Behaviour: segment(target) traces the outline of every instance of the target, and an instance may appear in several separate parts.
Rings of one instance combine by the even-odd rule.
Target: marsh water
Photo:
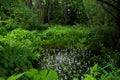
[[[82,78],[82,74],[87,73],[89,73],[91,63],[90,60],[93,55],[94,57],[94,53],[91,53],[91,51],[87,51],[80,49],[72,48],[70,49],[47,49],[43,50],[42,54],[43,53],[44,54],[40,57],[39,64],[40,68],[43,69],[53,69],[57,71],[60,77],[60,80],[70,80],[74,77],[76,77],[80,79]]]

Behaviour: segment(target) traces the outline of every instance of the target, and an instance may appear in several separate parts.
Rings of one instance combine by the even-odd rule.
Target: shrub
[[[102,44],[106,47],[110,48],[113,47],[114,43],[115,40],[116,42],[116,38],[115,38],[118,31],[114,27],[102,26],[104,27],[96,26],[91,28],[78,26],[77,27],[75,26],[59,26],[55,25],[54,27],[51,27],[42,33],[41,37],[42,41],[42,47],[53,48],[68,48],[72,46],[75,47],[90,50],[100,50],[101,48],[100,44],[101,45]]]
[[[73,27],[66,27],[57,26],[50,28],[42,33],[41,37],[42,41],[42,47],[51,48],[68,48],[72,46],[76,47],[80,47],[81,48],[85,47],[84,44],[86,44],[86,40],[88,36],[90,31],[89,28],[85,28],[79,27],[81,28]]]
[[[38,36],[39,34],[35,31],[31,31],[31,32],[27,30],[17,29],[15,30],[14,30],[10,32],[5,36],[0,36],[1,40],[0,38],[0,53],[1,51],[0,58],[0,71],[1,69],[0,75],[1,75],[5,76],[9,74],[9,75],[15,72],[18,73],[26,70],[30,68],[32,68],[32,66],[33,60],[37,60],[40,55],[41,49],[39,45],[40,43],[40,38]]]
[[[113,49],[114,45],[116,41],[116,36],[117,38],[118,31],[115,27],[111,26],[98,26],[91,28],[90,35],[90,36],[87,41],[88,41],[88,43],[91,48],[92,49],[96,50],[101,48],[101,45],[104,45],[105,47]]]

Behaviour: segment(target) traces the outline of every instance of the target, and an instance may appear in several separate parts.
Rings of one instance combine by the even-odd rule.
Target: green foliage
[[[1,70],[0,74],[5,76],[6,75],[7,75],[9,71],[9,76],[12,72],[12,74],[15,72],[20,73],[18,72],[24,71],[30,68],[32,68],[32,62],[33,60],[37,60],[39,57],[41,52],[41,48],[39,46],[40,42],[38,42],[38,40],[40,41],[40,39],[38,35],[40,35],[35,31],[33,31],[31,32],[27,30],[18,29],[14,30],[11,32],[10,32],[5,36],[0,36],[1,37],[0,42],[0,53],[1,51],[0,57],[1,57],[0,59],[1,63],[0,61],[1,66],[0,64],[0,68],[2,71]]]
[[[54,27],[52,27],[43,32],[41,36],[42,42],[42,47],[53,48],[68,48],[72,46],[77,47],[84,49],[96,50],[100,50],[101,48],[101,44],[105,45],[105,47],[110,47],[112,48],[115,42],[114,42],[116,39],[116,35],[118,32],[114,27],[102,26],[96,26],[92,28],[87,28],[89,27],[84,28],[80,26],[76,27],[75,26],[69,27],[70,26],[66,27],[68,26],[61,27],[63,26],[57,26],[57,25]],[[112,33],[114,34],[111,34]]]
[[[17,5],[19,7],[14,8],[13,13],[14,14],[11,14],[13,22],[12,20],[12,24],[10,28],[16,29],[17,28],[21,28],[28,29],[35,28],[32,26],[31,25],[35,24],[33,23],[34,21],[35,14],[30,10],[28,6],[25,5],[25,3],[21,2]],[[24,7],[23,8],[23,6],[24,6]]]
[[[56,72],[53,70],[44,70],[40,72],[41,78],[43,80],[57,80],[58,78],[57,72]]]
[[[28,71],[27,70],[26,75],[27,77],[32,80],[39,80],[40,78],[39,72],[37,70],[33,69],[32,69]]]
[[[45,70],[39,71],[36,69],[31,69],[27,71],[26,72],[15,75],[15,74],[7,78],[7,80],[16,80],[22,78],[24,76],[28,77],[25,79],[30,80],[58,80],[58,75],[56,71],[52,70]],[[2,80],[6,80],[4,78],[0,78]]]
[[[6,26],[9,30],[10,29],[22,28],[31,30],[32,29],[36,29],[36,27],[40,27],[40,23],[44,23],[57,24],[68,24],[72,25],[77,23],[78,24],[85,24],[87,23],[87,19],[83,5],[82,0],[73,0],[69,1],[63,0],[48,0],[41,1],[31,0],[25,1],[15,0],[17,1],[6,0],[9,2],[2,1],[0,2],[1,10],[2,20],[11,20],[12,25]],[[32,3],[29,2],[31,1]]]
[[[0,80],[6,80],[4,78],[0,77]]]
[[[25,73],[26,76],[32,80],[58,80],[58,77],[57,72],[56,72],[53,70],[43,70],[39,72],[39,71],[35,69],[31,69]]]
[[[110,12],[113,11],[113,12],[115,11],[111,10],[110,9],[106,4],[102,4],[102,6],[100,2],[97,2],[97,0],[85,0],[84,2],[87,15],[88,15],[89,20],[91,20],[91,24],[94,25],[102,25],[100,26],[107,25],[113,25],[114,24],[114,20],[111,15]]]
[[[108,48],[111,48],[109,47],[113,48],[115,43],[117,34],[118,34],[118,30],[114,27],[110,26],[97,26],[93,28],[91,28],[90,32],[89,36],[90,35],[87,39],[89,45],[87,45],[90,49],[94,50],[98,50],[99,49],[100,50],[101,49],[101,45],[103,45]]]
[[[7,80],[15,80],[19,78],[25,74],[26,73],[23,73],[19,74],[10,76]]]
[[[85,78],[82,80],[119,80],[120,78],[120,73],[119,75],[120,69],[115,69],[115,68],[112,64],[111,66],[112,63],[109,64],[105,65],[107,66],[101,67],[97,65],[99,64],[95,64],[90,70],[90,74],[84,74]],[[114,68],[113,69],[113,67],[114,67]]]
[[[4,27],[0,27],[0,35],[6,35],[7,33],[7,31]]]
[[[113,41],[114,36],[117,32],[111,35],[109,34],[112,33],[117,30],[111,27],[110,29],[107,27],[96,27],[92,28],[84,27],[85,28],[78,26],[80,27],[70,26],[72,27],[66,26],[60,26],[54,25],[56,26],[50,26],[49,29],[46,30],[40,33],[36,31],[31,31],[20,29],[15,29],[8,33],[1,33],[0,38],[0,53],[1,51],[0,58],[0,65],[1,63],[0,67],[2,76],[7,76],[9,71],[10,73],[8,74],[18,73],[26,70],[33,67],[33,65],[37,67],[37,64],[33,62],[35,61],[33,60],[38,61],[38,59],[42,50],[43,49],[50,48],[64,49],[73,47],[82,49],[83,50],[101,50],[101,53],[105,54],[108,53],[108,50],[105,50],[103,46],[107,44],[111,46],[114,44]],[[98,62],[102,62],[105,60],[101,57],[103,56],[96,56],[96,57],[89,59],[92,61]],[[118,61],[117,63],[119,62],[119,58],[117,53],[114,52],[113,54],[116,54],[112,57],[118,56],[116,57]],[[0,29],[5,31],[7,31],[3,28]],[[107,47],[109,47],[108,45]]]
[[[80,80],[77,78],[73,78],[73,80]]]
[[[85,47],[84,44],[87,44],[85,43],[88,36],[89,36],[90,31],[89,29],[91,28],[85,28],[79,27],[81,28],[74,27],[70,27],[72,28],[66,27],[56,26],[52,28],[50,28],[42,33],[41,37],[42,41],[42,47],[55,48],[68,48],[72,46],[79,47],[81,48]]]
[[[15,80],[19,78],[22,79],[27,79],[40,80],[38,79],[45,80],[57,80],[58,76],[56,72],[52,70],[44,70],[39,72],[38,70],[34,69],[30,69],[29,71],[25,72],[28,69],[33,67],[38,68],[38,61],[41,54],[42,49],[52,48],[54,49],[58,49],[75,48],[83,50],[97,51],[101,54],[97,56],[95,56],[90,59],[91,63],[97,63],[95,62],[99,63],[95,65],[90,69],[90,74],[85,74],[85,80],[118,80],[120,79],[119,75],[120,69],[117,68],[117,66],[120,66],[118,63],[120,63],[120,56],[119,51],[114,50],[116,47],[117,42],[119,45],[119,39],[118,41],[120,31],[115,27],[115,22],[111,15],[107,14],[106,11],[110,13],[114,17],[116,17],[116,21],[119,27],[119,15],[118,17],[119,11],[115,11],[112,7],[114,8],[114,6],[109,7],[108,5],[104,4],[100,5],[100,2],[97,3],[98,0],[0,0],[0,77],[1,75],[0,80],[5,80],[5,79],[1,77],[8,77],[9,75],[17,73],[19,75],[14,75],[8,78],[8,80]],[[49,25],[50,24],[63,24],[67,25],[80,24],[80,25],[71,26]],[[115,5],[119,7],[119,0],[117,4],[113,1],[109,0],[109,4],[113,3]],[[88,25],[88,21],[91,27],[83,26],[85,25],[83,24]],[[66,66],[63,70],[67,71]],[[38,30],[42,32],[34,31],[32,30]],[[77,56],[79,62],[78,54],[74,54]],[[73,80],[78,80],[77,78],[73,78]],[[65,63],[61,63],[62,65]],[[24,72],[26,73],[22,73],[20,72]],[[67,58],[66,56],[65,61]],[[101,7],[103,6],[104,8]],[[106,9],[108,10],[103,10]],[[23,30],[26,29],[28,30]],[[79,53],[81,56],[80,52]],[[77,66],[72,66],[75,67]]]
[[[68,24],[72,25],[77,24],[87,24],[88,20],[87,16],[85,12],[85,11],[82,0],[71,0],[67,5],[67,9],[69,9],[69,11],[67,11]]]

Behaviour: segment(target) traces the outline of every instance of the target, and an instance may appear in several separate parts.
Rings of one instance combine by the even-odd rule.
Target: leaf
[[[3,46],[0,45],[0,51],[4,50]]]
[[[119,69],[115,72],[119,73],[120,71],[120,69]]]
[[[73,78],[73,80],[80,80],[77,78]]]
[[[41,70],[43,71],[39,71],[41,72],[39,73],[41,77],[41,80],[46,80],[46,75],[47,77],[48,70]]]
[[[38,70],[34,69],[30,69],[29,71],[25,72],[25,75],[30,78],[38,74]]]
[[[101,74],[101,73],[96,71],[95,73],[94,71],[94,76],[97,76]]]
[[[97,71],[98,64],[95,64],[91,69],[91,74],[94,74],[95,71]]]
[[[111,76],[108,76],[103,79],[105,80],[111,80]]]
[[[53,71],[55,70],[50,70],[47,76],[46,80],[57,80],[58,78],[57,72]]]
[[[96,80],[96,78],[91,75],[85,74],[83,75],[85,76],[84,80]]]
[[[23,73],[19,74],[15,75],[15,74],[9,77],[7,80],[15,80],[19,78],[25,74],[26,73]]]
[[[0,77],[0,80],[6,80],[4,78]]]
[[[98,64],[95,64],[92,68],[93,71],[96,71],[97,70]]]
[[[41,79],[44,80],[57,80],[58,79],[58,75],[57,72],[56,72],[53,70],[44,70],[40,72]]]
[[[34,75],[33,80],[40,80],[41,76],[38,74],[36,75]]]

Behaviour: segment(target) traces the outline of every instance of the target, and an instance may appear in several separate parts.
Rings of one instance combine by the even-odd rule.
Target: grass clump
[[[66,26],[68,27],[63,26],[65,27],[60,26],[57,26],[50,28],[43,32],[41,36],[42,42],[42,47],[47,48],[70,48],[71,46],[76,47],[78,47],[83,48],[84,46],[84,44],[86,44],[87,37],[89,36],[90,30],[89,28],[77,27],[70,27]]]

